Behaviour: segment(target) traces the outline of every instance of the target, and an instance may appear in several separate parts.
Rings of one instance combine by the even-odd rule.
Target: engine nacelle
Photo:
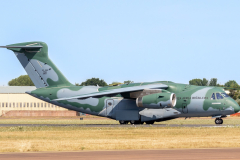
[[[164,92],[162,93],[157,93],[143,96],[136,99],[136,103],[138,107],[151,108],[170,108],[175,107],[177,99],[176,100],[176,95],[173,93]]]

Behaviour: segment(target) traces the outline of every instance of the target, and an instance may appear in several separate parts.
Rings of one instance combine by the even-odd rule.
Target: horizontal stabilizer
[[[44,46],[38,45],[31,45],[29,46],[0,46],[0,48],[23,48],[27,49],[34,48],[41,48]]]

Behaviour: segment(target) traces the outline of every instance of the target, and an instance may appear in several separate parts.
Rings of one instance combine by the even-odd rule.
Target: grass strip
[[[128,127],[124,128],[120,127],[113,128],[79,127],[74,126],[62,127],[48,127],[44,126],[40,127],[27,127],[20,126],[16,127],[0,127],[0,152],[25,152],[48,151],[64,151],[99,150],[115,150],[138,149],[164,149],[187,148],[211,148],[240,147],[240,127],[205,128],[201,127],[197,128],[177,127],[161,127],[157,128],[153,127]]]

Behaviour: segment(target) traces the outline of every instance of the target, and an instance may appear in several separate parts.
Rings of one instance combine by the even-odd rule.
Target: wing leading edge
[[[146,85],[130,87],[120,88],[116,89],[106,90],[98,92],[91,93],[89,94],[85,94],[77,96],[69,97],[65,98],[55,99],[53,101],[70,100],[70,99],[83,98],[87,98],[101,96],[106,96],[115,94],[126,93],[132,92],[139,91],[146,89],[164,89],[168,88],[168,86],[164,84],[149,84],[151,85]]]

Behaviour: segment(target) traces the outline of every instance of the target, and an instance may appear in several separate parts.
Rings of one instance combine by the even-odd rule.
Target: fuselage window
[[[215,100],[215,93],[213,93],[211,97],[211,100]]]
[[[223,97],[220,93],[216,93],[217,100],[218,99],[223,99]]]
[[[221,93],[223,97],[228,97],[230,96],[225,93]]]

